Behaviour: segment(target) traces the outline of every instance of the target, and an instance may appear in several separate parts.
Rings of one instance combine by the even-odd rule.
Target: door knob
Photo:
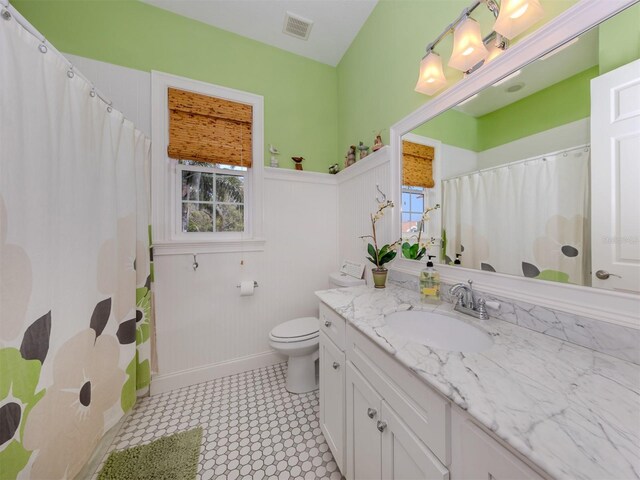
[[[608,277],[615,276],[613,277],[623,278],[619,275],[610,273],[604,270],[599,270],[595,272],[596,277],[601,280],[606,280],[610,278]]]
[[[387,423],[382,421],[378,421],[377,424],[377,428],[380,432],[384,432],[387,426]]]
[[[331,326],[332,322],[328,320],[325,320],[324,324],[327,328]]]
[[[372,408],[368,408],[367,413],[368,417],[372,419],[376,416],[377,412],[376,410]]]
[[[337,370],[340,366],[341,365],[337,362],[333,362],[333,364],[332,365],[335,370]]]

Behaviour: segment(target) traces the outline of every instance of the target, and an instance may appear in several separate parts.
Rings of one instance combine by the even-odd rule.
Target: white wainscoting
[[[123,113],[125,117],[131,121],[146,135],[151,139],[151,77],[150,73],[65,53],[64,55],[86,78],[90,80],[105,98],[107,100],[112,102],[113,107]]]
[[[370,239],[360,239],[359,236],[371,234],[370,214],[375,212],[378,204],[376,197],[380,196],[376,189],[376,183],[391,200],[389,178],[389,150],[387,146],[383,148],[336,175],[338,183],[338,225],[339,239],[338,246],[339,258],[367,263],[366,274],[367,283],[371,284],[371,263],[366,260],[366,246]],[[378,240],[380,245],[396,240],[388,238],[390,215],[386,215],[378,222],[379,228]]]
[[[156,327],[159,373],[153,377],[151,390],[153,394],[280,361],[269,346],[268,332],[279,323],[296,317],[317,315],[318,303],[313,291],[328,288],[328,275],[338,267],[337,240],[337,185],[325,174],[314,183],[315,175],[302,173],[298,178],[290,172],[269,170],[264,181],[264,223],[265,249],[261,252],[198,254],[199,268],[194,273],[191,255],[164,255],[155,257]],[[259,285],[253,296],[241,297],[236,286],[242,280],[256,280]]]

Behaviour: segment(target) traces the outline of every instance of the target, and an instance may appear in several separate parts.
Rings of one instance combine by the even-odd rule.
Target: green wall
[[[347,146],[361,140],[370,143],[375,131],[383,130],[383,141],[388,143],[388,128],[393,124],[429,100],[428,96],[414,92],[420,60],[424,54],[424,49],[468,4],[468,0],[380,0],[378,4],[346,53],[338,66],[338,147],[346,151]],[[436,125],[427,125],[420,131],[424,135],[440,138],[443,142],[473,150],[476,136],[472,121],[465,119],[455,112],[446,112]],[[533,28],[538,27],[572,5],[577,0],[548,0],[543,3],[547,17]],[[487,33],[493,24],[488,9],[480,8],[475,15],[483,27],[483,33]],[[441,53],[445,62],[451,51],[451,36],[435,50]],[[447,68],[445,73],[452,83],[461,79],[461,73]]]
[[[279,158],[281,166],[293,168],[292,156],[305,156],[304,169],[326,172],[329,165],[337,161],[337,72],[335,68],[204,24],[134,0],[11,0],[15,7],[61,51],[145,71],[156,70],[263,95],[265,108],[265,163],[269,162],[268,143],[276,145],[281,151]]]
[[[582,119],[590,116],[590,80],[599,75],[598,65],[584,71],[493,112],[482,116],[477,119],[478,133],[477,151],[482,151],[522,138]]]
[[[628,63],[632,61],[640,58],[640,4],[636,4],[612,18],[603,23],[599,29],[599,46],[600,74],[603,74]]]

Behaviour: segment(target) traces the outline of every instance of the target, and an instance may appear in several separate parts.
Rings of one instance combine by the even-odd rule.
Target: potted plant
[[[385,288],[388,270],[383,265],[394,259],[397,253],[396,248],[400,241],[400,239],[392,244],[386,244],[381,247],[378,246],[376,230],[376,223],[384,214],[385,209],[394,207],[393,201],[387,201],[383,203],[380,203],[378,209],[375,214],[371,214],[372,235],[361,236],[360,238],[371,238],[374,243],[369,243],[367,249],[369,256],[366,258],[376,266],[372,270],[375,288]]]
[[[418,234],[416,243],[412,244],[407,241],[403,243],[401,248],[403,256],[408,259],[416,260],[420,260],[425,256],[427,249],[435,244],[435,238],[431,237],[428,242],[421,242],[421,236],[423,232],[425,223],[430,219],[429,213],[440,208],[440,204],[437,204],[433,207],[427,208],[423,214],[420,221],[418,223]]]

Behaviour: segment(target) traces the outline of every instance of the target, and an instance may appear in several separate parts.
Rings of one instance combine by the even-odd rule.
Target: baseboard
[[[151,396],[163,393],[180,388],[189,386],[223,377],[279,363],[285,361],[287,357],[272,351],[238,358],[223,362],[198,367],[164,375],[154,375],[151,382],[150,394]]]

